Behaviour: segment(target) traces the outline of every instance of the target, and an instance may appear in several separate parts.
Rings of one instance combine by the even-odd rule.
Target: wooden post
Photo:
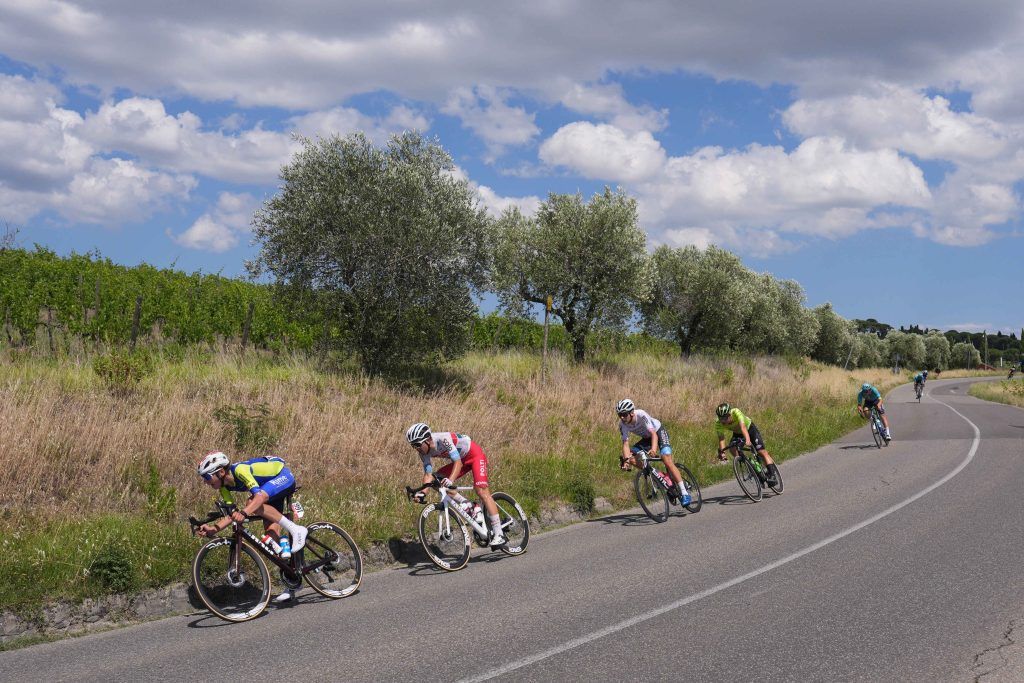
[[[252,320],[254,312],[255,303],[251,301],[249,304],[247,314],[244,323],[241,345],[242,349],[245,349],[249,338]]]
[[[135,349],[137,337],[139,330],[141,312],[142,296],[140,295],[136,297],[132,326],[130,345],[131,350]]]
[[[551,295],[547,295],[546,302],[544,324],[543,350],[542,355],[542,380],[546,375],[546,368],[548,344],[549,319],[552,306],[552,299]]]
[[[53,335],[53,311],[51,307],[47,305],[47,322],[46,326],[47,330],[50,353],[51,357],[55,357],[55,351]]]

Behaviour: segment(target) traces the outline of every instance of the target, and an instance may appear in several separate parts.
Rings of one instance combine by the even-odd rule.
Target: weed
[[[234,432],[234,445],[237,450],[243,452],[262,452],[268,450],[277,444],[283,427],[281,419],[272,414],[267,403],[263,402],[250,409],[243,405],[223,405],[213,410],[213,416],[215,420],[232,428]]]
[[[136,388],[140,381],[154,372],[155,364],[152,355],[146,351],[127,351],[123,349],[116,349],[106,354],[98,356],[93,360],[93,370],[101,379],[108,388],[116,393],[127,393]]]
[[[175,486],[164,486],[155,463],[150,461],[148,477],[143,487],[143,492],[146,496],[147,508],[150,514],[161,516],[169,516],[176,510],[177,492]]]
[[[90,578],[99,583],[106,591],[122,593],[137,588],[138,582],[134,566],[123,546],[119,543],[111,543],[100,550],[90,565],[88,573]]]
[[[596,492],[591,477],[585,472],[580,469],[574,469],[565,486],[565,492],[573,509],[583,515],[589,515],[594,511]]]

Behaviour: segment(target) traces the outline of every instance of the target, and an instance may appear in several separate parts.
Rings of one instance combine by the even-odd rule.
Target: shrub
[[[234,429],[234,445],[237,450],[245,452],[258,452],[268,450],[278,442],[283,425],[281,418],[273,415],[265,402],[250,409],[242,405],[223,405],[213,411],[213,419]]]
[[[577,470],[572,475],[566,485],[566,491],[568,499],[574,510],[583,515],[589,515],[594,511],[596,494],[594,486],[589,475]]]
[[[138,581],[133,563],[124,548],[118,544],[109,544],[102,549],[93,560],[89,568],[89,576],[96,581],[105,589],[112,592],[127,592],[138,586]]]
[[[129,391],[135,388],[141,380],[155,372],[155,364],[150,353],[143,351],[127,351],[123,349],[118,349],[97,357],[93,361],[93,370],[102,380],[107,387],[116,391]]]

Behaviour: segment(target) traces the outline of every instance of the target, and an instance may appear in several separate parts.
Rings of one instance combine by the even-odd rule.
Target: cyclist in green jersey
[[[719,461],[725,463],[727,459],[721,451],[726,448],[727,440],[737,436],[743,436],[746,446],[752,446],[763,460],[768,471],[769,484],[773,484],[776,480],[777,467],[766,448],[759,430],[749,417],[745,416],[738,408],[733,408],[727,403],[721,403],[716,409],[716,418],[715,426],[719,441]]]

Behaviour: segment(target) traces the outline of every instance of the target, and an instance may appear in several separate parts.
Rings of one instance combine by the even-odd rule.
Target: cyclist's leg
[[[466,469],[472,471],[474,490],[482,502],[490,523],[490,528],[492,533],[490,543],[492,548],[503,544],[504,540],[498,508],[489,489],[488,472],[488,461],[486,455],[475,441],[471,444],[470,451],[467,455],[468,460]]]
[[[672,481],[677,484],[681,484],[683,480],[680,472],[673,461],[672,454],[672,449],[668,432],[662,427],[657,433],[659,444],[659,453]]]
[[[763,458],[766,465],[770,467],[770,466],[774,465],[774,461],[766,449],[762,436],[757,427],[753,422],[748,429],[748,433],[750,436],[751,442],[756,452]]]
[[[876,403],[876,408],[882,420],[884,427],[888,433],[890,428],[888,420],[886,416],[882,401],[880,400]]]
[[[639,462],[636,457],[639,453],[646,453],[650,451],[651,445],[651,439],[646,437],[637,441],[630,449],[632,457],[628,462],[635,467],[640,467]]]

